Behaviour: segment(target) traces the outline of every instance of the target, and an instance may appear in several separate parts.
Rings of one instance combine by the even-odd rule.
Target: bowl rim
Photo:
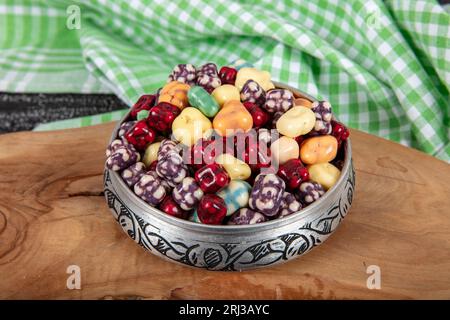
[[[182,219],[166,214],[157,208],[149,205],[135,194],[122,179],[117,171],[113,171],[105,167],[111,177],[112,175],[117,183],[118,182],[120,187],[127,197],[134,201],[134,204],[141,208],[145,214],[152,215],[156,218],[165,221],[166,223],[194,231],[198,231],[206,233],[218,233],[246,232],[258,230],[259,231],[270,229],[274,227],[278,228],[290,224],[295,221],[305,219],[314,214],[319,214],[322,212],[315,210],[329,199],[336,195],[338,191],[347,178],[351,163],[352,155],[351,141],[350,138],[345,141],[345,151],[344,164],[338,181],[320,198],[309,206],[287,216],[279,219],[270,220],[262,223],[245,225],[214,225],[204,224]],[[297,96],[313,101],[319,101],[312,96],[290,86],[277,82],[273,82],[277,88],[290,90]],[[121,125],[129,116],[128,111],[117,123],[112,133],[109,143],[117,138],[117,133]],[[116,185],[113,189],[117,189]]]

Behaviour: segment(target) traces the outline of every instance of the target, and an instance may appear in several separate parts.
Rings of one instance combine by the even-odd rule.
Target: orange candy
[[[173,81],[168,83],[161,89],[159,97],[157,102],[167,102],[172,104],[176,106],[181,110],[188,106],[188,98],[187,93],[190,88],[191,87],[187,84],[176,81]]]
[[[239,100],[232,100],[225,103],[221,110],[217,113],[213,121],[213,127],[216,132],[222,136],[229,136],[234,134],[240,131],[247,132],[252,128],[253,124],[253,120],[251,115]]]
[[[320,136],[309,138],[302,143],[300,150],[300,157],[303,163],[310,164],[323,163],[332,161],[336,157],[338,145],[337,141],[335,137],[330,135],[326,135],[324,136]]]
[[[311,101],[304,98],[296,98],[294,101],[294,105],[297,106],[302,106],[306,107],[311,108],[312,104],[312,102]]]

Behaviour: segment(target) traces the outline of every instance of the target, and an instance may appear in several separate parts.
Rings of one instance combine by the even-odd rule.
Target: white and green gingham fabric
[[[446,9],[433,0],[283,0],[236,1],[224,0],[156,0],[152,1],[138,0],[117,1],[97,0],[74,1],[0,0],[0,90],[18,92],[114,92],[130,105],[142,94],[153,92],[163,84],[174,65],[181,63],[201,64],[210,61],[223,65],[237,59],[243,59],[257,67],[270,71],[274,80],[284,82],[320,98],[329,100],[340,120],[349,126],[417,148],[445,160],[450,161],[450,110],[449,101],[450,67],[450,17]],[[55,126],[63,127],[92,124],[116,119],[122,113],[68,120]],[[42,130],[51,128],[55,125],[44,125],[37,128]]]

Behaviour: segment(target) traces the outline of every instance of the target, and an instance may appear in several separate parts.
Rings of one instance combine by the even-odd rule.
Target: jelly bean
[[[277,174],[279,176],[285,181],[286,185],[290,190],[294,190],[298,188],[302,182],[309,180],[309,173],[307,169],[302,164],[301,160],[296,159],[289,160],[279,167]]]
[[[262,106],[267,112],[271,113],[282,112],[284,113],[294,106],[294,98],[292,92],[286,89],[274,89],[267,92],[265,104]]]
[[[133,106],[130,111],[130,116],[134,119],[136,119],[138,113],[143,110],[149,110],[155,105],[156,101],[156,95],[142,95],[138,100]]]
[[[138,152],[133,148],[129,146],[121,146],[114,150],[106,160],[106,167],[111,170],[115,171],[119,171],[125,169],[138,161],[140,157]]]
[[[206,132],[212,128],[210,120],[199,110],[196,108],[190,107],[186,107],[181,113],[174,121],[172,125],[172,133],[175,139],[180,142],[187,146],[193,145],[196,141],[202,138],[205,132]]]
[[[125,134],[125,139],[131,144],[139,151],[143,150],[156,139],[156,135],[155,131],[148,126],[145,120],[137,121],[134,126]]]
[[[231,180],[245,180],[249,178],[251,174],[251,169],[249,165],[227,153],[226,154],[222,154],[216,157],[215,161],[219,164],[223,166],[228,174]]]
[[[309,164],[313,164],[327,162],[332,161],[336,157],[338,144],[336,138],[330,135],[326,135],[324,136],[320,136],[309,138],[304,141],[301,146],[300,153],[300,157],[303,163]]]
[[[145,165],[145,166],[150,167],[151,163],[158,159],[158,151],[161,144],[161,142],[156,142],[151,144],[146,148],[142,161]]]
[[[175,186],[173,190],[172,196],[174,201],[179,205],[181,209],[186,210],[190,210],[194,208],[203,196],[203,192],[198,185],[195,180],[191,177],[185,177],[182,182]]]
[[[162,211],[169,215],[182,219],[187,219],[189,216],[189,211],[184,210],[180,208],[180,207],[173,199],[170,195],[167,195],[161,203],[158,208]]]
[[[168,78],[168,82],[177,81],[183,83],[185,83],[191,86],[195,85],[197,77],[196,73],[197,73],[195,66],[191,64],[177,64],[179,65],[175,66],[172,72],[169,76]]]
[[[147,124],[151,127],[161,132],[164,132],[170,129],[174,120],[181,112],[179,108],[169,103],[165,102],[160,102],[150,110],[149,114],[147,118]]]
[[[287,113],[282,114],[276,123],[276,127],[279,132],[284,135],[292,138],[309,133],[314,127],[316,119],[314,113],[309,108],[300,106],[296,106],[285,112]]]
[[[263,106],[266,101],[266,94],[265,92],[257,82],[253,80],[248,80],[243,86],[241,91],[240,92],[240,98],[242,102],[250,102],[255,104],[259,106]]]
[[[340,170],[333,165],[329,163],[316,163],[318,164],[309,165],[308,170],[310,175],[310,179],[313,180],[322,185],[325,190],[329,189],[338,181],[340,174]]]
[[[268,217],[275,216],[278,212],[281,205],[282,197],[285,191],[285,183],[281,178],[274,174],[260,174],[256,177],[249,199],[249,204],[250,208],[259,212],[263,214]]]
[[[217,195],[222,198],[225,202],[227,206],[227,216],[229,216],[241,208],[248,206],[249,197],[251,186],[247,182],[239,180],[232,180],[228,186],[218,192]]]
[[[242,208],[231,216],[227,224],[230,225],[245,225],[261,223],[267,221],[267,219],[264,215],[260,213],[247,208]]]
[[[175,150],[171,150],[164,156],[159,160],[156,167],[156,171],[159,177],[163,178],[169,185],[173,187],[182,181],[188,174],[188,170],[187,166],[183,162],[182,158]]]
[[[251,115],[243,105],[240,101],[233,100],[228,102],[227,102],[217,114],[213,121],[213,128],[219,135],[224,136],[228,136],[233,135],[240,131],[247,132],[252,128],[253,124],[253,120]]]
[[[215,194],[206,194],[200,201],[196,212],[201,223],[208,224],[218,225],[222,223],[222,222],[226,216],[227,212],[227,206],[225,202],[222,198]]]
[[[230,84],[224,84],[214,90],[211,95],[219,105],[220,107],[224,107],[222,106],[229,101],[234,100],[238,100],[239,102],[240,97],[240,93],[236,87]]]
[[[314,181],[310,180],[302,183],[301,184],[299,188],[299,192],[296,195],[298,199],[303,205],[304,206],[306,206],[314,202],[320,198],[325,192],[325,191],[322,186],[318,183]]]
[[[272,143],[270,148],[272,156],[274,163],[277,163],[281,165],[285,163],[291,159],[297,159],[299,156],[299,147],[296,141],[288,136],[283,136],[273,142]]]
[[[134,164],[122,171],[121,176],[126,183],[129,187],[133,187],[140,179],[145,173],[146,171],[146,167],[144,163],[142,162],[137,162]]]
[[[199,169],[195,172],[195,179],[198,185],[199,185],[203,192],[208,193],[214,193],[221,189],[229,184],[230,178],[228,174],[222,166],[216,163],[211,163]]]
[[[192,86],[188,92],[188,100],[190,105],[199,109],[205,116],[210,117],[214,117],[219,110],[219,106],[215,99],[209,94],[206,90],[199,86]]]
[[[237,74],[237,70],[231,67],[224,66],[220,69],[219,74],[219,78],[221,79],[222,85],[227,84],[234,85],[236,78]]]
[[[257,82],[262,88],[265,92],[276,87],[274,85],[271,81],[271,77],[270,73],[266,71],[262,71],[255,68],[244,67],[246,68],[241,68],[238,72],[236,77],[235,86],[241,91],[245,83],[249,80],[253,80]]]
[[[331,134],[332,128],[331,122],[332,118],[331,106],[329,102],[325,101],[316,101],[312,103],[311,108],[315,115],[316,120],[315,122],[314,131],[321,135]]]
[[[313,103],[309,100],[304,98],[298,98],[294,99],[294,106],[303,106],[309,108],[311,108],[312,104]]]
[[[161,181],[153,175],[149,174],[144,174],[140,179],[134,186],[134,193],[139,197],[150,205],[155,206],[159,204],[163,200],[166,195],[166,190],[161,183]]]
[[[118,131],[118,137],[123,137],[126,133],[129,130],[135,125],[137,121],[128,121],[123,123],[122,124]]]
[[[288,192],[284,192],[278,214],[278,218],[281,218],[289,215],[293,213],[297,212],[302,209],[302,206],[300,202],[296,199],[294,195]]]
[[[188,84],[175,81],[173,81],[166,84],[161,90],[158,97],[158,102],[167,102],[172,104],[182,110],[188,106],[188,99],[187,94],[190,87]]]

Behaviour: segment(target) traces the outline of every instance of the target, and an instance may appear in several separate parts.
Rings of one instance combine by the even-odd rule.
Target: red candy
[[[248,110],[252,117],[253,121],[253,126],[254,128],[258,128],[263,126],[269,121],[270,117],[268,113],[264,111],[264,110],[254,103],[250,102],[244,102],[243,104],[246,109]]]
[[[286,182],[287,187],[293,190],[299,187],[301,183],[309,180],[309,173],[307,169],[303,165],[300,159],[292,159],[287,161],[287,162],[280,166],[277,174]]]
[[[151,144],[154,140],[156,136],[155,131],[148,127],[145,119],[140,121],[136,122],[136,124],[127,131],[125,135],[126,140],[131,144],[138,150],[144,150],[147,145]]]
[[[331,134],[336,138],[338,142],[338,145],[340,148],[341,142],[347,140],[350,134],[348,128],[346,127],[341,123],[334,120],[331,121],[332,127],[332,132]]]
[[[187,219],[189,215],[189,212],[182,209],[179,206],[173,199],[171,196],[166,196],[159,206],[159,209],[168,214],[169,215],[182,219]]]
[[[207,164],[213,163],[216,155],[214,144],[213,140],[202,139],[198,141],[192,146],[191,151],[191,163],[194,168],[197,169],[201,168]]]
[[[149,110],[155,105],[156,99],[156,95],[142,95],[134,105],[131,109],[130,114],[133,119],[136,119],[138,113],[143,110]]]
[[[157,160],[154,160],[150,165],[148,168],[148,171],[156,171],[156,167],[158,162]]]
[[[212,163],[201,168],[195,172],[195,179],[198,185],[199,185],[203,192],[208,193],[214,193],[229,184],[230,180],[229,176],[222,166],[216,163]]]
[[[225,202],[222,198],[215,194],[206,194],[200,201],[197,210],[197,214],[200,221],[205,224],[211,224],[216,225],[221,224],[225,217],[227,212],[227,208]]]
[[[151,127],[161,132],[164,132],[170,129],[174,120],[181,112],[179,108],[169,103],[165,102],[160,102],[155,106],[151,109],[149,115],[147,119],[147,124]]]
[[[236,78],[237,74],[237,70],[233,68],[224,66],[224,67],[221,68],[219,72],[219,77],[221,81],[222,85],[225,84],[229,84],[234,85],[235,83]]]

